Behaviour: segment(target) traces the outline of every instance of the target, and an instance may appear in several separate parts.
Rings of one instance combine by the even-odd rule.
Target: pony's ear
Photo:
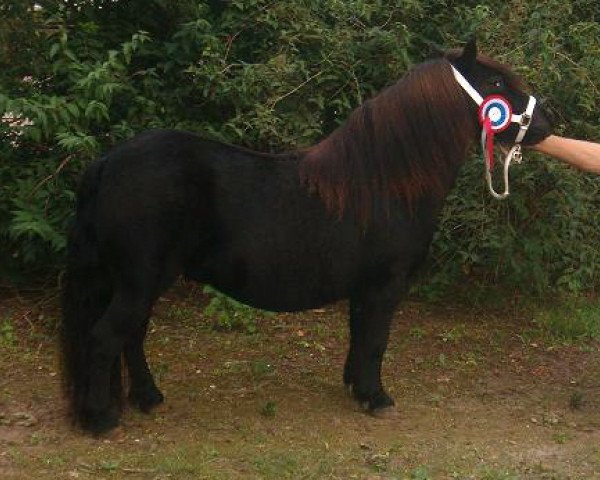
[[[462,54],[456,61],[456,66],[463,72],[469,72],[476,62],[477,56],[477,52],[476,37],[473,35],[465,46]]]

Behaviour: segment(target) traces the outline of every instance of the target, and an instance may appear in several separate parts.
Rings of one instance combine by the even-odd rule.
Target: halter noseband
[[[513,160],[518,163],[522,161],[521,143],[529,128],[537,101],[535,97],[530,95],[525,111],[521,114],[512,114],[512,106],[506,98],[500,95],[493,95],[483,98],[479,93],[455,67],[451,65],[455,79],[479,107],[478,118],[482,126],[481,143],[484,154],[484,160],[486,171],[486,178],[491,195],[498,199],[505,199],[509,194],[509,178],[508,174],[510,165]],[[493,139],[495,134],[503,131],[509,127],[511,123],[517,123],[519,127],[513,146],[505,157],[504,164],[504,177],[505,191],[500,194],[495,191],[492,184],[491,171],[493,167],[494,155],[494,148]]]

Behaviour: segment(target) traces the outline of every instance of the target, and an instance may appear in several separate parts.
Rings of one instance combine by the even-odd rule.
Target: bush
[[[258,329],[257,320],[272,316],[271,312],[255,309],[239,302],[223,294],[209,286],[204,286],[203,293],[209,297],[208,303],[204,309],[204,315],[213,320],[213,326],[216,330],[231,331],[239,331],[250,334],[256,333]]]
[[[16,276],[61,269],[65,227],[72,212],[76,179],[86,164],[111,146],[148,127],[186,128],[217,139],[265,150],[281,150],[309,145],[333,130],[356,106],[429,55],[430,44],[456,47],[477,30],[481,50],[514,66],[554,111],[558,132],[575,137],[600,139],[597,108],[600,49],[599,11],[595,0],[535,2],[531,0],[458,2],[435,0],[307,0],[295,2],[246,1],[134,0],[40,1],[41,11],[28,8],[33,2],[11,1],[1,6],[0,42],[0,111],[7,114],[0,126],[0,240],[0,273]],[[490,199],[485,191],[479,157],[468,160],[442,216],[423,290],[434,294],[463,280],[465,276],[489,284],[506,284],[527,290],[544,291],[548,286],[575,291],[594,288],[599,282],[598,180],[528,152],[524,165],[513,169],[512,197],[502,204]]]

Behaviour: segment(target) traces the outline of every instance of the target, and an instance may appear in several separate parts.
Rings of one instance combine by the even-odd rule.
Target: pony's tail
[[[96,201],[102,166],[102,161],[92,163],[83,175],[78,193],[77,211],[69,232],[67,248],[67,266],[64,279],[62,300],[63,316],[61,332],[63,375],[63,388],[70,405],[70,412],[74,422],[78,423],[82,420],[84,404],[88,389],[90,365],[90,336],[92,328],[106,310],[112,294],[112,286],[108,272],[100,260],[94,221],[96,210]]]

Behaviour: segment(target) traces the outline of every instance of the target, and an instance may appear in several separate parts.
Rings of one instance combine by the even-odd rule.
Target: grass
[[[412,338],[416,340],[420,340],[424,338],[425,338],[426,334],[427,334],[425,330],[419,326],[415,326],[410,328],[409,332],[409,336]]]
[[[5,318],[0,324],[0,346],[4,348],[10,349],[16,347],[17,339],[14,326],[10,318]]]
[[[277,406],[276,402],[272,401],[268,401],[262,408],[260,413],[264,416],[268,417],[272,417],[276,415],[277,411]]]
[[[275,367],[271,363],[267,361],[262,359],[258,359],[251,363],[251,371],[256,380],[258,380],[275,372]]]
[[[199,310],[197,306],[191,306],[183,304],[174,304],[165,309],[161,317],[170,323],[179,324],[185,324],[193,321],[195,325],[201,325],[201,322],[198,322]]]
[[[203,290],[204,294],[208,295],[210,299],[203,312],[205,316],[213,319],[213,327],[218,330],[231,331],[239,331],[251,334],[257,333],[258,328],[257,321],[261,318],[272,317],[273,313],[253,308],[235,300],[221,293],[212,287],[206,286]]]
[[[182,301],[166,301],[148,339],[151,366],[167,396],[166,406],[148,417],[128,409],[124,416],[125,439],[99,443],[66,429],[56,418],[57,394],[40,393],[56,390],[57,378],[37,368],[53,362],[53,344],[45,341],[40,348],[25,325],[0,316],[0,327],[6,323],[0,342],[15,343],[12,353],[7,350],[3,362],[11,383],[0,386],[0,404],[9,416],[34,404],[40,413],[39,425],[21,429],[19,438],[3,445],[0,438],[0,479],[3,460],[15,471],[32,475],[13,478],[68,478],[73,472],[81,478],[140,479],[258,478],[271,479],[428,479],[446,478],[488,480],[566,478],[562,472],[574,472],[572,478],[593,478],[576,475],[597,466],[595,446],[584,443],[580,427],[596,425],[598,415],[586,382],[574,371],[577,388],[566,379],[557,391],[556,380],[534,379],[525,393],[505,389],[529,381],[529,371],[547,358],[543,339],[597,347],[596,306],[581,299],[521,310],[518,315],[465,309],[423,311],[422,307],[407,309],[394,333],[385,367],[386,381],[399,406],[399,418],[373,419],[359,412],[344,393],[339,379],[347,348],[346,319],[337,311],[282,317],[263,323],[257,333],[215,331],[201,312]],[[514,456],[528,451],[534,440],[568,461],[542,464],[534,451],[518,466]],[[516,340],[524,319],[536,318],[525,346]],[[566,351],[580,359],[592,359],[596,351],[560,346],[552,352]],[[28,349],[38,353],[16,366],[12,359]],[[560,401],[543,406],[558,417],[540,413],[540,405],[548,398]],[[527,420],[534,415],[541,420],[534,425]],[[580,467],[583,458],[593,466]],[[546,394],[550,381],[554,390]],[[491,375],[490,366],[499,370]]]
[[[413,480],[429,480],[433,477],[430,476],[429,469],[425,466],[418,466],[410,472],[410,479]]]
[[[512,472],[506,470],[486,467],[483,467],[478,477],[482,480],[520,480],[521,477]]]
[[[185,446],[171,450],[162,456],[154,457],[150,463],[151,467],[158,472],[175,476],[175,478],[202,478],[209,474],[214,474],[215,470],[210,465],[219,458],[219,452],[211,448],[202,448],[198,449],[190,446]]]
[[[552,436],[552,438],[556,443],[561,445],[567,443],[571,438],[571,437],[568,433],[562,432],[555,432]]]
[[[438,338],[445,343],[450,343],[457,344],[460,340],[464,338],[467,332],[467,328],[465,324],[459,324],[449,329],[438,334]]]
[[[282,452],[270,452],[266,454],[258,456],[253,460],[253,464],[257,471],[261,476],[265,476],[269,478],[296,478],[299,472],[302,468],[302,462],[299,461],[293,453],[280,451]]]
[[[534,318],[534,322],[541,333],[549,340],[554,343],[572,344],[594,340],[600,338],[600,305],[597,301],[593,301],[583,298],[570,298],[540,309]]]

